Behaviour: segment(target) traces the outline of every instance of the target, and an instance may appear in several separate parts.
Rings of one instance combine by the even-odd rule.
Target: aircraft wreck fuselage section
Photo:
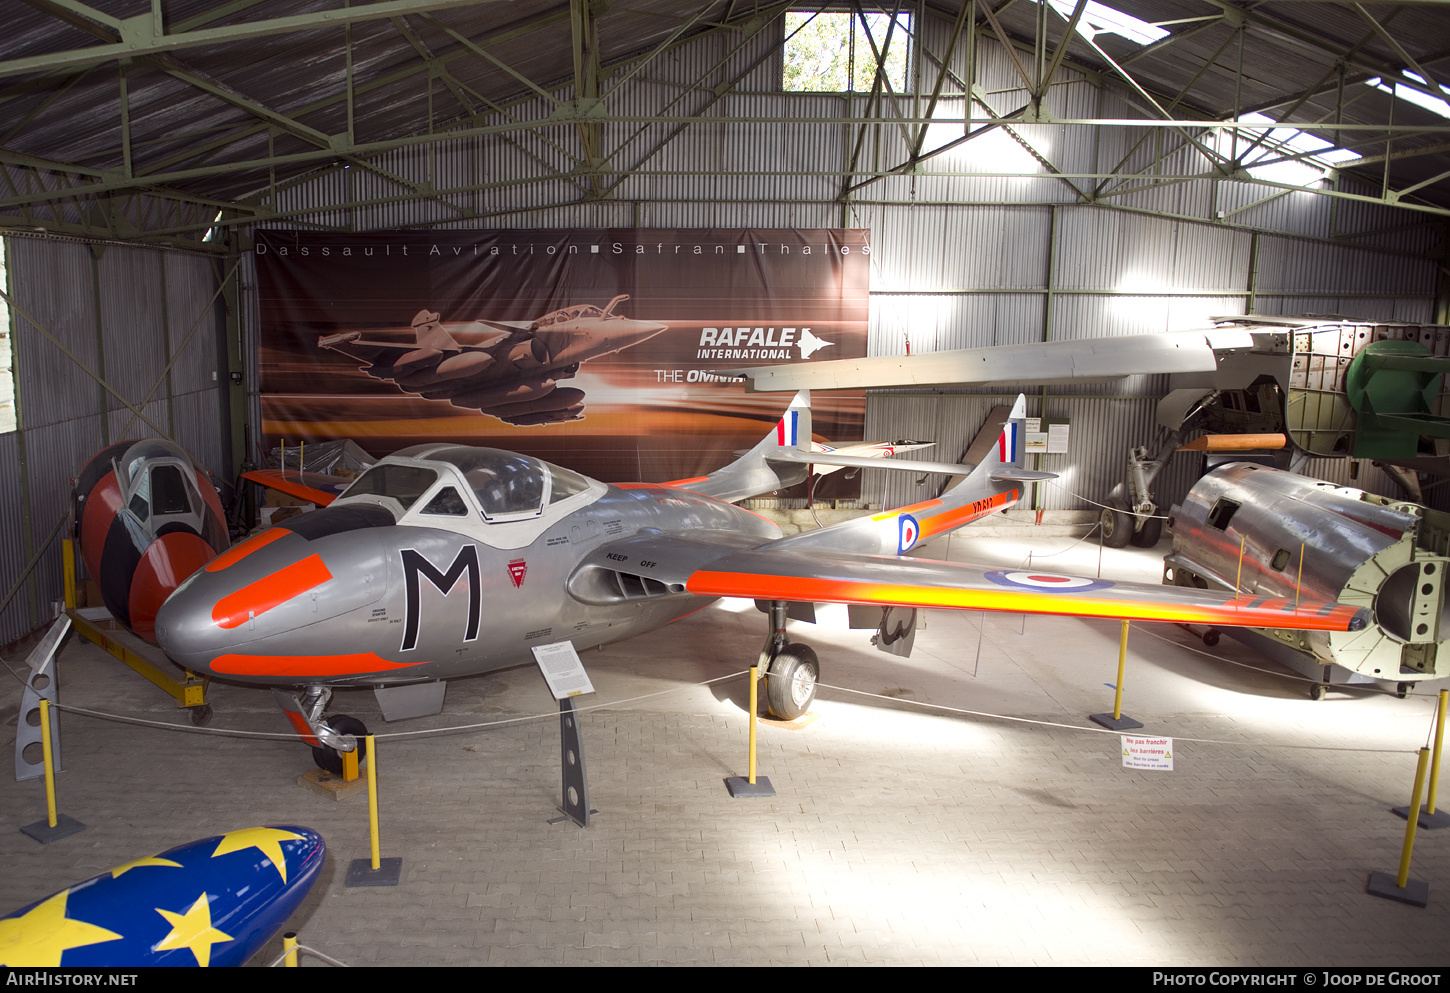
[[[647,548],[635,555],[620,538],[686,528],[699,537],[718,536],[722,554],[780,537],[775,524],[733,505],[673,487],[640,485],[582,493],[568,501],[580,504],[533,518],[489,522],[474,508],[432,526],[419,508],[448,509],[437,493],[458,483],[444,475],[403,512],[359,495],[258,534],[192,578],[195,594],[215,603],[211,617],[165,613],[158,621],[173,661],[229,679],[266,684],[318,682],[384,685],[483,672],[531,660],[530,646],[570,640],[579,651],[653,630],[712,601],[684,592],[691,565]],[[607,541],[609,553],[592,553]]]
[[[1240,590],[1268,597],[1337,601],[1368,608],[1374,621],[1358,632],[1263,631],[1277,642],[1325,663],[1332,662],[1368,677],[1390,681],[1413,681],[1445,674],[1436,656],[1450,652],[1449,584],[1445,576],[1450,559],[1450,516],[1409,502],[1393,501],[1326,482],[1253,464],[1237,463],[1220,467],[1199,480],[1172,513],[1173,551],[1165,560],[1165,582],[1182,586]]]

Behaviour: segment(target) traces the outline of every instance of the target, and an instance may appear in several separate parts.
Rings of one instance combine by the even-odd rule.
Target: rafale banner
[[[865,356],[871,248],[864,230],[552,229],[342,234],[263,230],[256,241],[260,309],[260,385],[265,445],[350,437],[376,456],[427,441],[450,441],[526,452],[608,481],[681,479],[714,470],[759,440],[784,410],[788,396],[746,393],[742,384],[714,374],[737,367]],[[830,394],[813,397],[814,432],[821,441],[861,440],[864,402],[859,395]]]

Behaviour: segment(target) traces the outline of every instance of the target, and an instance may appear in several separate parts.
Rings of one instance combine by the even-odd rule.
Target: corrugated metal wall
[[[376,163],[392,180],[352,167],[293,188],[279,197],[279,208],[309,210],[306,223],[358,230],[420,226],[862,227],[870,230],[874,249],[869,350],[873,355],[911,352],[1177,330],[1204,326],[1216,315],[1315,313],[1422,322],[1434,317],[1436,222],[1366,203],[1207,177],[1215,157],[1234,146],[1228,132],[1188,135],[1164,128],[1090,128],[1043,124],[991,130],[922,162],[920,170],[863,184],[843,206],[841,173],[852,160],[858,129],[841,125],[757,123],[750,117],[811,117],[863,112],[863,95],[779,94],[779,33],[764,31],[748,38],[721,33],[673,50],[608,98],[612,113],[643,116],[698,114],[720,120],[685,127],[663,123],[603,125],[603,147],[614,165],[637,169],[631,176],[602,175],[605,200],[586,203],[587,177],[535,179],[578,166],[579,129],[564,127],[456,140],[393,152]],[[1073,452],[1043,460],[1064,478],[1040,491],[1041,508],[1086,509],[1120,479],[1128,448],[1153,441],[1153,405],[1166,387],[1163,377],[1134,377],[1114,384],[1079,384],[1032,397],[1033,413],[1072,419]],[[871,437],[935,439],[945,453],[959,454],[997,398],[985,390],[954,397],[871,396],[866,427]],[[962,136],[967,108],[958,79],[974,78],[982,102],[998,115],[1015,112],[1028,98],[1005,50],[988,38],[954,49],[950,80],[923,148],[930,150]],[[1046,100],[1053,118],[1130,118],[1141,115],[1122,90],[1065,69]],[[897,166],[909,152],[902,128],[868,127],[855,162],[861,173]],[[914,480],[890,483],[880,472],[865,474],[866,499],[890,504],[918,495]],[[1174,463],[1159,479],[1159,496],[1171,503],[1191,484],[1191,467]],[[932,52],[944,52],[948,22],[931,17],[918,27]],[[925,110],[925,99],[903,95],[885,101],[906,116]],[[443,193],[431,200],[409,197],[404,183],[430,183]],[[1062,174],[1140,173],[1112,180],[1055,178],[1046,162]],[[513,108],[519,118],[548,113],[540,98]],[[1345,179],[1324,181],[1345,193],[1375,193]],[[1153,176],[1202,176],[1154,186]],[[935,68],[925,65],[920,75],[929,91]]]
[[[213,300],[218,278],[210,259],[153,249],[12,236],[5,239],[20,429],[0,436],[0,551],[0,597],[21,583],[20,591],[0,613],[0,643],[11,642],[49,619],[51,602],[62,596],[59,534],[46,545],[53,528],[69,514],[71,480],[92,455],[109,443],[131,437],[170,436],[216,473],[224,471],[221,398],[217,378],[223,319]],[[25,565],[40,550],[36,568],[22,581]]]

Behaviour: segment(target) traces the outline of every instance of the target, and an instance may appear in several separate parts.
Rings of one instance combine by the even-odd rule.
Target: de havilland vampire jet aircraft
[[[1027,482],[1049,475],[1022,469],[1024,399],[1019,397],[989,456],[975,467],[812,452],[808,393],[801,392],[769,435],[734,463],[707,476],[670,482],[608,485],[531,457],[488,448],[429,443],[401,451],[370,468],[328,506],[260,533],[226,552],[187,580],[163,606],[155,623],[159,642],[174,662],[227,679],[269,686],[322,765],[354,747],[359,721],[323,713],[335,686],[374,686],[385,716],[420,716],[441,710],[444,680],[530,662],[532,647],[568,641],[580,651],[659,628],[723,596],[756,598],[766,608],[767,636],[761,655],[770,710],[781,718],[799,716],[813,700],[819,664],[813,650],[786,637],[786,618],[817,602],[844,603],[878,631],[878,646],[899,655],[909,649],[917,608],[951,608],[1091,616],[1280,629],[1353,630],[1367,623],[1367,611],[1332,602],[1226,593],[990,568],[906,557],[916,545],[1017,503]],[[777,526],[731,502],[801,482],[816,461],[964,476],[939,498],[783,538]]]
[[[557,381],[575,376],[582,362],[636,345],[666,330],[665,324],[629,319],[613,312],[629,295],[616,295],[603,309],[589,304],[564,307],[531,321],[515,322],[486,320],[446,329],[437,313],[422,309],[411,320],[414,342],[367,338],[358,330],[324,336],[317,343],[367,364],[360,367],[371,377],[394,382],[402,391],[487,413],[515,426],[581,420],[585,392],[576,388],[560,388]]]

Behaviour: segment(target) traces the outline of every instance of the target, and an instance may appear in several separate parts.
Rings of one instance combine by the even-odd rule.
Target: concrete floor
[[[746,771],[745,678],[700,685],[747,667],[764,636],[763,618],[749,603],[724,601],[667,629],[584,657],[598,691],[581,720],[595,817],[589,829],[550,823],[559,797],[556,717],[440,736],[379,739],[382,854],[403,858],[401,886],[389,889],[346,889],[348,861],[368,856],[366,797],[327,800],[296,785],[311,756],[298,744],[196,734],[163,694],[87,643],[70,641],[61,658],[61,704],[176,722],[176,732],[64,714],[60,810],[89,825],[82,834],[42,847],[17,830],[45,815],[42,783],[0,781],[0,909],[10,910],[108,868],[199,837],[257,824],[303,824],[321,831],[331,848],[323,876],[291,923],[305,945],[352,965],[608,964],[1303,965],[1447,966],[1450,956],[1450,831],[1420,832],[1411,874],[1432,886],[1424,910],[1366,895],[1369,873],[1396,870],[1405,827],[1387,808],[1408,803],[1418,749],[1431,725],[1434,689],[1423,683],[1407,700],[1359,688],[1310,702],[1305,683],[1226,638],[1211,654],[1179,628],[1143,624],[1132,629],[1124,711],[1175,742],[1175,772],[1123,770],[1118,739],[1086,721],[1086,714],[1112,709],[1118,623],[932,612],[908,661],[872,650],[868,633],[791,626],[823,659],[818,721],[801,730],[762,726],[759,765],[779,794],[768,800],[731,800],[722,780]],[[356,714],[381,736],[555,712],[535,669],[453,682],[444,715],[385,726],[368,691],[339,692],[331,711]],[[1037,568],[1094,575],[1099,549],[1023,527],[998,538],[957,536],[925,553],[1019,566],[1031,548]],[[214,729],[286,731],[268,691],[213,683]],[[1103,553],[1103,575],[1157,582],[1162,549]],[[13,727],[20,688],[0,673],[0,718]],[[252,962],[274,958],[277,941]]]

